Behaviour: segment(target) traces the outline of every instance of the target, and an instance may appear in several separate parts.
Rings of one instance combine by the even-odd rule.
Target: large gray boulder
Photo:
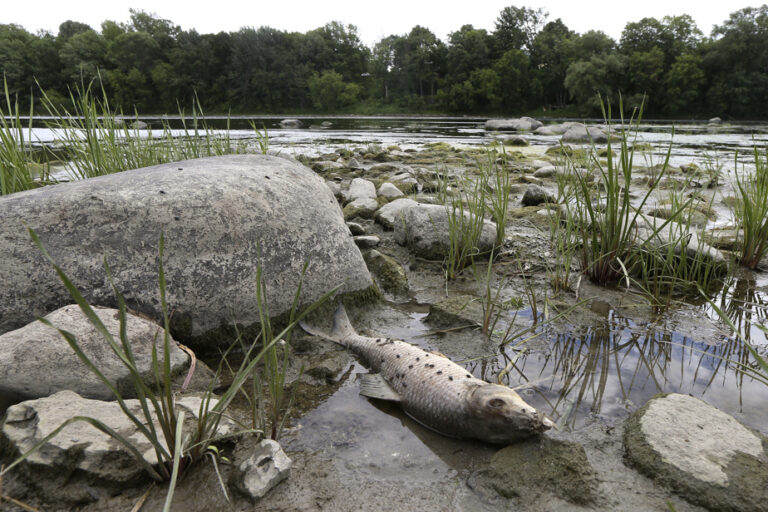
[[[588,127],[582,124],[574,124],[568,128],[568,130],[564,132],[561,138],[561,142],[596,143],[604,143],[608,141],[608,136],[600,127]]]
[[[491,119],[486,121],[485,126],[485,130],[493,130],[526,131],[531,132],[544,125],[539,121],[529,117],[522,117],[517,119]]]
[[[149,464],[157,464],[155,450],[122,410],[117,402],[107,402],[83,398],[71,391],[62,391],[48,397],[23,402],[8,408],[5,419],[0,427],[0,439],[14,456],[24,453],[51,433],[65,421],[76,416],[93,418],[107,425],[131,443]],[[86,422],[78,421],[70,424],[24,461],[23,465],[39,477],[65,480],[76,472],[81,476],[108,482],[131,482],[143,477],[144,469],[121,443]],[[184,429],[187,435],[193,435],[202,399],[194,396],[186,396],[176,400],[177,410],[185,413]],[[236,433],[238,429],[233,421],[222,416],[217,433],[220,437]],[[139,400],[130,399],[125,402],[129,410],[139,418],[144,419]],[[216,405],[216,399],[211,399],[209,409]]]
[[[629,463],[650,477],[671,488],[689,501],[714,511],[768,511],[768,440],[763,436],[745,427],[731,416],[691,396],[674,393],[655,397],[627,419],[624,437],[625,450]]]
[[[308,305],[337,284],[343,283],[342,293],[367,290],[373,284],[360,252],[351,239],[337,202],[323,180],[306,167],[278,157],[258,155],[233,155],[171,163],[14,194],[0,198],[0,283],[0,333],[15,329],[72,301],[69,295],[31,240],[22,221],[35,230],[47,249],[92,304],[113,306],[116,302],[104,272],[103,259],[107,257],[117,288],[123,292],[132,308],[157,319],[161,318],[158,290],[158,246],[161,233],[165,236],[164,263],[169,307],[173,310],[172,327],[175,338],[196,346],[215,342],[220,327],[236,322],[249,327],[259,322],[255,290],[257,264],[261,261],[271,314],[276,316],[290,310],[304,263],[309,262],[299,302]]]
[[[47,396],[62,390],[71,390],[84,397],[107,400],[114,398],[112,393],[80,359],[59,332],[38,320],[19,329],[0,335],[0,394],[6,393],[25,398],[35,398]],[[77,305],[68,305],[49,314],[44,317],[56,327],[67,331],[75,335],[83,352],[116,387],[123,397],[135,397],[129,373],[125,365],[115,354],[103,336],[88,320]],[[157,346],[159,361],[163,361],[163,330],[159,325],[128,313],[126,324],[126,332],[138,369],[143,374],[147,384],[154,385],[152,369],[152,345]],[[118,311],[110,308],[95,308],[96,314],[119,345],[120,325]],[[170,360],[172,373],[179,373],[186,367],[189,357],[171,340]]]
[[[394,227],[395,240],[400,244],[408,246],[417,256],[429,259],[441,259],[448,255],[450,243],[449,214],[447,206],[439,205],[418,204],[402,211],[403,222],[395,222]],[[482,253],[489,252],[494,246],[496,239],[496,225],[492,222],[483,220],[480,236],[476,244],[476,249]],[[464,212],[465,223],[472,222],[469,212]]]

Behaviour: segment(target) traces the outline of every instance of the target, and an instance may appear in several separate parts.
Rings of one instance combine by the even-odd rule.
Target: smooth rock
[[[374,216],[375,220],[381,224],[386,229],[393,230],[396,224],[403,222],[405,209],[418,205],[419,203],[411,199],[405,198],[399,198],[383,206],[377,210]]]
[[[597,127],[588,127],[579,123],[568,128],[568,130],[562,135],[561,140],[562,142],[597,143],[605,143],[608,139],[608,135],[601,129]]]
[[[557,167],[550,165],[538,168],[532,175],[538,178],[545,178],[554,176],[557,172]]]
[[[366,290],[373,284],[360,252],[352,241],[337,202],[324,180],[305,167],[281,158],[261,155],[231,155],[171,163],[7,195],[0,199],[0,252],[0,333],[14,329],[73,301],[37,247],[31,242],[23,220],[34,229],[49,252],[93,305],[116,306],[114,294],[104,272],[103,260],[106,255],[117,287],[125,294],[131,308],[158,320],[161,316],[158,294],[158,244],[162,232],[165,239],[164,269],[174,337],[188,345],[205,346],[232,341],[221,327],[235,322],[254,329],[260,318],[254,292],[257,264],[260,260],[273,316],[290,310],[304,263],[310,261],[302,286],[300,303],[309,304],[341,282],[342,293]]]
[[[708,124],[720,124],[722,123],[722,119],[719,117],[714,117],[708,120]]]
[[[363,167],[361,163],[355,158],[351,158],[347,161],[346,166],[351,169],[363,169]]]
[[[372,248],[378,246],[381,240],[378,236],[372,235],[363,235],[361,236],[355,236],[354,241],[359,248],[363,249],[367,249]]]
[[[534,131],[535,134],[540,135],[561,135],[568,131],[568,129],[575,125],[581,125],[581,123],[569,122],[564,123],[541,126]]]
[[[399,244],[408,246],[417,256],[436,260],[444,258],[447,254],[450,242],[449,217],[446,207],[442,205],[419,205],[404,209],[403,223],[394,223],[395,239]],[[496,240],[496,225],[490,221],[484,220],[476,247],[480,253],[489,252],[493,247]],[[471,222],[469,213],[465,212],[464,216],[465,222]]]
[[[372,218],[379,207],[378,201],[374,198],[363,197],[350,202],[344,207],[343,212],[344,219],[350,219],[358,217],[365,218]]]
[[[80,360],[59,331],[37,320],[19,329],[0,335],[0,393],[10,393],[25,398],[35,398],[48,396],[62,390],[71,390],[87,398],[110,400],[115,396],[94,373]],[[82,351],[124,397],[134,397],[135,390],[130,380],[130,374],[125,365],[113,351],[103,336],[88,320],[77,305],[68,305],[45,316],[56,328],[70,332],[75,336]],[[152,370],[152,346],[156,344],[161,365],[163,360],[163,330],[159,325],[128,313],[126,319],[126,331],[137,366],[148,385],[155,385]],[[120,344],[120,326],[118,310],[109,308],[94,308],[96,314],[114,338],[116,343]],[[174,374],[181,372],[188,364],[189,356],[171,339],[171,369]]]
[[[53,487],[67,483],[69,493],[72,489],[71,480],[79,478],[124,484],[132,483],[149,478],[144,468],[121,443],[85,422],[77,421],[68,425],[22,463],[37,479],[46,479],[46,484]],[[23,402],[10,407],[0,429],[0,437],[14,456],[24,453],[56,429],[65,421],[76,416],[90,417],[102,422],[117,432],[131,443],[149,464],[157,464],[155,452],[148,440],[142,435],[116,402],[107,402],[83,398],[71,391],[62,391],[48,397]],[[201,400],[198,396],[184,396],[176,400],[177,409],[185,412],[184,431],[191,436],[196,426]],[[216,435],[222,436],[235,433],[238,429],[234,422],[222,416]],[[144,419],[139,400],[130,399],[125,401],[129,410],[139,418]],[[83,499],[90,502],[86,486]],[[208,406],[212,408],[217,402],[213,398]]]
[[[662,229],[657,229],[667,221],[648,215],[643,218],[638,218],[638,229],[637,234],[640,240],[648,240],[650,245],[656,247],[665,247],[676,240],[680,231],[685,228],[677,227],[676,223],[670,223]],[[724,271],[727,267],[727,260],[721,252],[699,238],[695,232],[690,231],[686,237],[675,246],[675,254],[681,254],[684,250],[687,258],[696,258],[699,254],[716,266],[718,271]]]
[[[299,119],[291,118],[287,118],[289,119],[284,119],[279,123],[282,128],[301,128],[303,124]]]
[[[501,141],[503,145],[508,146],[518,146],[522,147],[530,145],[528,141],[525,137],[518,135],[507,135],[505,136],[501,136],[496,139]]]
[[[237,480],[238,488],[255,501],[262,498],[273,488],[289,476],[292,462],[275,440],[265,439],[259,443],[249,458],[239,465],[240,476]]]
[[[333,123],[330,121],[326,121],[328,120],[321,122],[321,126],[326,128],[329,127],[333,126]]]
[[[532,168],[538,169],[544,167],[552,166],[552,163],[548,161],[540,160],[534,160],[531,164]]]
[[[691,396],[672,393],[655,397],[630,416],[625,425],[624,442],[627,459],[634,467],[660,483],[669,487],[689,501],[714,511],[768,511],[768,439],[744,426],[731,416]]]
[[[430,325],[439,328],[454,328],[459,326],[474,325],[482,326],[484,314],[482,305],[477,297],[469,295],[455,295],[430,304],[429,313],[425,319]]]
[[[401,190],[391,183],[385,182],[379,187],[378,194],[379,196],[384,197],[390,200],[405,196]]]
[[[490,119],[485,122],[485,130],[500,130],[523,131],[533,131],[544,125],[539,121],[529,117],[522,117],[517,119]]]
[[[370,181],[362,178],[354,178],[350,184],[349,188],[346,194],[347,201],[352,202],[359,199],[375,199],[377,196],[375,185]]]
[[[536,185],[531,185],[527,187],[522,199],[523,206],[536,206],[545,203],[557,201],[549,193],[542,188]]]

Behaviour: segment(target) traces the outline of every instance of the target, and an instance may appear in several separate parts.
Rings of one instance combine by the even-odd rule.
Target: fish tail
[[[328,333],[317,327],[304,322],[300,322],[300,327],[308,333],[337,343],[344,344],[344,340],[352,336],[357,335],[348,318],[343,304],[340,304],[334,314],[332,330]]]

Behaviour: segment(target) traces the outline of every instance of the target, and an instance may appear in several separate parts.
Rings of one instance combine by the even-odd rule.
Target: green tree
[[[532,67],[536,70],[536,76],[542,86],[544,99],[548,103],[563,107],[567,100],[567,92],[564,83],[568,67],[573,61],[575,56],[574,40],[578,36],[572,31],[559,19],[557,20],[547,23],[535,38],[532,45],[531,54]]]
[[[686,113],[691,114],[701,110],[701,105],[696,104],[700,97],[702,88],[705,82],[705,74],[701,67],[702,60],[699,56],[691,54],[685,54],[678,57],[667,72],[665,79],[667,94],[666,106],[669,113]]]
[[[309,81],[309,89],[315,107],[326,111],[334,111],[338,109],[352,104],[357,100],[360,93],[360,86],[353,83],[345,83],[341,74],[334,71],[325,71],[321,74],[315,74]]]
[[[572,63],[568,68],[565,83],[570,95],[584,109],[596,111],[599,107],[598,93],[604,100],[613,101],[618,99],[619,90],[626,68],[626,57],[618,54],[600,54],[592,56],[589,60],[584,60]]]
[[[523,50],[529,54],[534,40],[549,14],[542,8],[534,9],[526,7],[509,6],[503,9],[495,22],[495,29],[493,33],[494,45],[496,55],[500,55],[509,50]]]
[[[494,64],[493,69],[498,77],[499,88],[496,94],[499,98],[499,104],[506,112],[519,112],[541,99],[542,89],[540,82],[533,76],[530,59],[522,50],[508,50]]]
[[[59,52],[62,68],[62,76],[68,85],[87,84],[97,78],[99,70],[105,68],[107,49],[107,43],[101,35],[91,29],[79,32],[66,39]]]

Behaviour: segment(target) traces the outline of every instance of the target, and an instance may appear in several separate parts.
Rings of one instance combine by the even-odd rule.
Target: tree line
[[[620,94],[626,106],[634,106],[646,97],[646,114],[662,117],[727,117],[745,119],[768,118],[768,5],[738,10],[706,36],[689,15],[646,18],[626,24],[618,42],[599,30],[577,33],[541,9],[511,6],[501,10],[492,32],[465,24],[442,41],[426,27],[416,26],[407,34],[386,36],[369,48],[361,42],[355,26],[333,22],[305,33],[289,32],[269,27],[243,28],[236,32],[201,34],[144,11],[130,10],[129,22],[104,21],[98,31],[78,21],[63,21],[55,35],[49,32],[31,33],[16,24],[0,24],[0,67],[12,95],[27,103],[43,89],[52,101],[66,105],[71,91],[95,81],[103,86],[113,105],[127,112],[173,112],[197,98],[206,112],[264,113],[277,112],[431,112],[488,114],[555,113],[587,115],[599,113],[599,96],[616,100]]]

